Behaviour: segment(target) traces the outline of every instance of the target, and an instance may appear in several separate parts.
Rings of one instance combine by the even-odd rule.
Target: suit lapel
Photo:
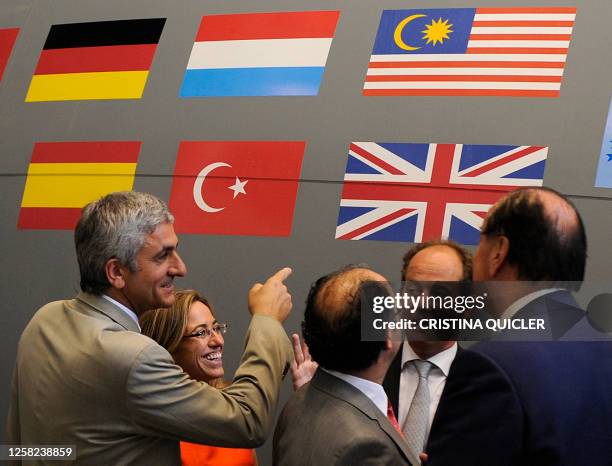
[[[451,363],[449,371],[447,377],[447,382],[444,387],[443,391],[442,391],[438,406],[439,407],[445,397],[447,391],[448,383],[449,378],[452,377],[453,371],[453,366],[457,358],[461,353],[465,351],[457,342],[457,352],[454,359]],[[435,425],[438,414],[438,409],[436,409],[432,422],[430,430],[430,437]],[[428,445],[426,445],[425,451],[429,450],[428,449]]]
[[[140,333],[140,330],[136,322],[123,311],[101,296],[95,295],[88,293],[82,292],[77,295],[76,299],[95,309],[97,311],[103,314],[127,330]]]
[[[357,409],[373,421],[377,422],[380,428],[390,437],[410,463],[415,466],[421,463],[418,458],[414,458],[402,436],[398,433],[385,415],[376,407],[372,401],[368,398],[359,390],[348,383],[320,369],[318,369],[313,378],[311,384],[318,389],[325,392],[329,395],[342,400],[350,404]]]
[[[393,407],[396,416],[399,416],[399,389],[401,373],[401,363],[403,348],[403,343],[392,362],[390,366],[383,382],[383,387]]]

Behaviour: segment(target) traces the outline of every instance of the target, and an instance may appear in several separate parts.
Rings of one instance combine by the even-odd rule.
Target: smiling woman
[[[204,296],[193,290],[176,291],[176,299],[171,307],[151,310],[144,313],[140,318],[142,333],[154,339],[170,353],[175,361],[190,377],[208,384],[220,390],[230,384],[224,380],[223,358],[224,336],[227,330],[227,324],[218,322],[213,313],[212,306]],[[183,466],[209,466],[216,465],[239,466],[251,466],[257,464],[254,451],[249,449],[234,449],[208,446],[181,442],[181,461]]]

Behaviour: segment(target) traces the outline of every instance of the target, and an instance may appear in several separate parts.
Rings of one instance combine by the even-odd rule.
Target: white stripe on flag
[[[469,82],[459,81],[461,82],[449,81],[432,82],[426,81],[414,81],[410,82],[365,82],[364,89],[482,89],[526,90],[560,90],[560,83],[524,82]]]
[[[448,203],[446,205],[445,214],[442,232],[442,237],[447,239],[450,233],[450,229],[452,218],[455,217],[472,226],[478,230],[480,230],[483,222],[483,219],[471,211],[487,212],[491,205],[487,204],[470,204]]]
[[[387,227],[404,220],[409,217],[418,215],[420,210],[424,210],[426,204],[418,202],[392,201],[384,201],[350,200],[342,199],[340,203],[341,207],[377,207],[372,211],[351,220],[341,225],[337,225],[335,239],[348,234],[357,229],[374,222],[385,216],[404,208],[414,208],[415,210],[407,213],[397,218],[388,221],[378,226],[369,228],[368,230],[351,239],[357,240],[375,233]]]
[[[568,35],[572,33],[572,27],[553,27],[537,26],[527,27],[509,26],[505,27],[499,26],[492,27],[480,26],[472,27],[471,34],[531,34],[535,35],[544,34],[564,34]]]
[[[453,170],[457,172],[458,175],[463,176],[470,173],[483,167],[491,164],[529,148],[531,146],[519,146],[507,151],[502,153],[496,156],[490,158],[482,162],[472,165],[469,167],[459,171],[459,167],[460,157],[458,156],[453,159]]]
[[[389,54],[387,55],[372,55],[369,62],[410,62],[433,61],[521,61],[565,62],[566,54],[411,54]]]
[[[477,13],[474,18],[474,21],[574,21],[576,14],[571,14],[533,13],[515,13],[481,14]]]
[[[405,76],[428,75],[481,75],[494,76],[496,75],[503,76],[562,76],[564,70],[560,68],[492,68],[488,67],[484,68],[466,68],[462,67],[434,68],[422,67],[424,68],[369,68],[367,72],[368,76]]]
[[[276,39],[254,40],[213,41],[195,42],[186,69],[244,68],[255,67],[324,67],[326,62],[332,39],[328,38],[307,38],[305,39]]]
[[[548,48],[568,48],[570,41],[540,40],[468,40],[468,48],[487,48],[491,47],[498,48],[502,48],[506,47],[513,48],[539,48],[543,47]]]
[[[391,151],[388,150],[374,142],[354,142],[353,144],[362,150],[367,152],[374,158],[390,165],[405,173],[406,178],[412,177],[414,181],[429,181],[429,179],[424,171]],[[382,168],[382,166],[374,162],[369,161],[349,148],[349,154],[368,165],[374,166],[391,177],[403,176],[392,174]],[[361,173],[357,176],[363,176]],[[349,176],[348,172],[345,176]],[[377,177],[381,175],[373,175]]]

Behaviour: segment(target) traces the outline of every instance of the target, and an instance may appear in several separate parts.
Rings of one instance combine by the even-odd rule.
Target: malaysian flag
[[[336,234],[336,239],[423,242],[430,239],[449,238],[464,244],[478,244],[481,222],[489,208],[505,193],[521,186],[542,186],[548,148],[534,146],[475,145],[355,142],[350,144]]]
[[[558,97],[577,8],[567,7],[478,8],[407,10],[383,10],[365,81],[363,95],[374,96],[437,95]]]

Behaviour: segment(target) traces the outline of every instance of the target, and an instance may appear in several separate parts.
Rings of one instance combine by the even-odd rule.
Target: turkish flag
[[[304,141],[184,141],[180,143],[169,206],[175,217],[175,230],[180,233],[269,236],[290,236],[293,215],[305,145]]]

